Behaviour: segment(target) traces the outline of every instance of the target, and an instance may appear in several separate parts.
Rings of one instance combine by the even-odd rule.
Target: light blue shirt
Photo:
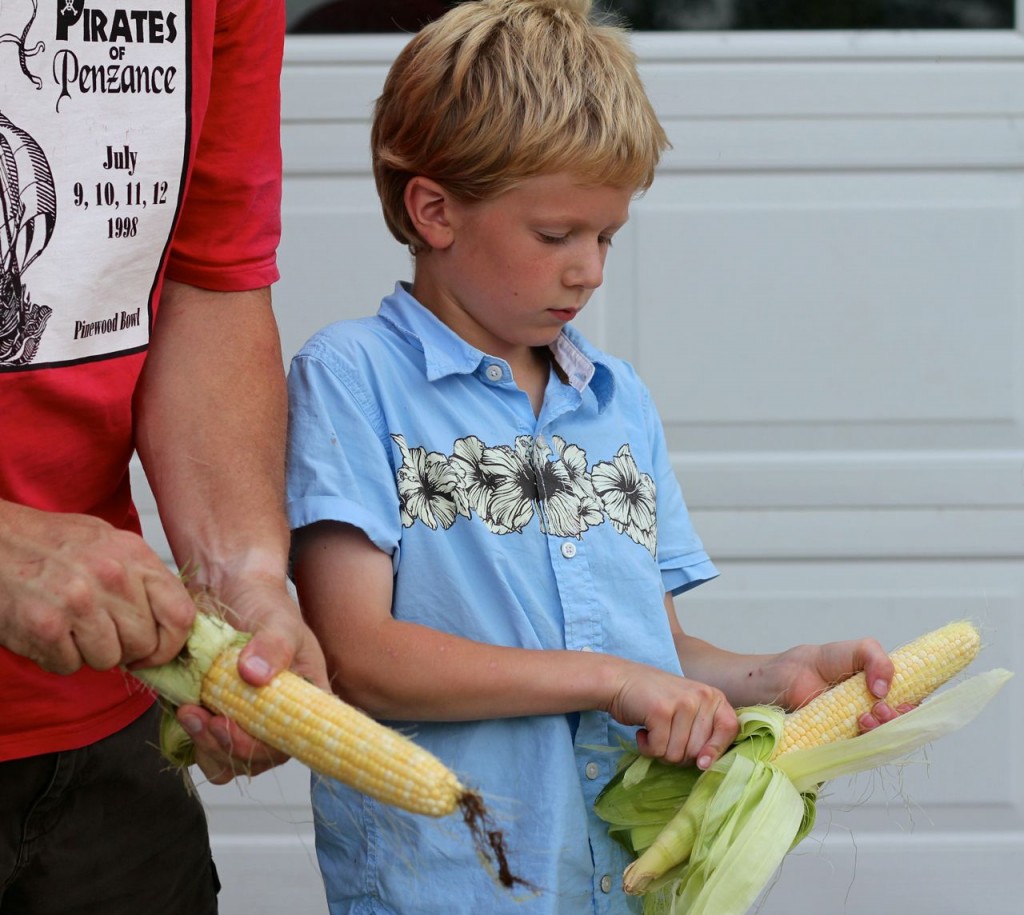
[[[717,574],[693,528],[671,467],[659,419],[645,387],[627,363],[599,352],[569,327],[551,347],[567,383],[552,370],[539,419],[505,363],[470,346],[420,305],[400,283],[372,318],[339,322],[316,334],[295,357],[289,374],[290,408],[288,508],[293,529],[328,519],[355,525],[394,560],[394,617],[504,647],[607,652],[681,674],[662,601],[665,591],[679,593]],[[617,748],[635,733],[601,713],[588,713],[451,723],[391,722],[446,762],[466,784],[479,789],[507,842],[512,871],[537,889],[506,891],[484,868],[458,815],[438,820],[393,811],[332,781],[312,779],[318,852],[331,914],[476,912],[543,915],[640,911],[621,891],[621,873],[629,860],[591,809],[595,798],[614,770]]]

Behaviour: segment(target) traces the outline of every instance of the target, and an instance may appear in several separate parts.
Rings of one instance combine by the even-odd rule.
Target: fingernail
[[[252,656],[245,659],[244,665],[248,674],[252,677],[260,680],[264,680],[268,678],[271,672],[271,667],[268,662],[258,656]]]
[[[888,690],[888,685],[886,681],[880,679],[875,681],[873,688],[874,695],[880,698],[884,697]]]
[[[709,768],[712,763],[712,758],[709,756],[703,756],[697,759],[697,767],[702,770]]]
[[[191,715],[181,717],[180,722],[186,731],[193,736],[198,735],[202,730],[202,722],[198,717]]]

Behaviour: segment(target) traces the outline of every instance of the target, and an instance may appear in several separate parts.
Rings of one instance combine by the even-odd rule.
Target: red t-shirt
[[[276,251],[280,233],[280,70],[284,22],[283,0],[155,0],[145,3],[41,3],[35,19],[28,3],[0,8],[0,33],[24,37],[0,48],[0,498],[41,509],[92,514],[124,529],[141,530],[130,492],[128,466],[134,450],[131,399],[146,353],[163,277],[221,291],[261,288],[277,280]],[[119,730],[149,707],[152,698],[121,670],[57,676],[0,647],[0,761],[85,745]]]

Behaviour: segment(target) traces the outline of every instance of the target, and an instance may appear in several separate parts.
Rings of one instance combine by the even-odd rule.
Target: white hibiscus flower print
[[[534,467],[537,482],[538,502],[541,513],[542,530],[554,536],[563,537],[579,537],[581,531],[580,516],[580,498],[574,489],[564,464],[549,460],[541,454],[535,462]]]
[[[521,532],[534,516],[537,493],[535,474],[521,447],[513,448],[506,445],[483,448],[478,471],[486,481],[487,498],[478,513],[489,529],[496,533]]]
[[[605,519],[602,503],[595,490],[590,476],[587,471],[587,456],[585,450],[574,444],[568,444],[559,436],[553,436],[554,453],[564,469],[571,487],[578,501],[578,518],[579,536],[589,528],[603,523]]]
[[[481,463],[485,446],[481,440],[474,435],[455,441],[453,453],[449,461],[461,478],[459,513],[471,518],[472,511],[482,516],[490,497],[495,480],[483,473]]]
[[[586,451],[553,435],[550,446],[545,439],[525,435],[517,437],[512,445],[488,446],[475,435],[456,440],[451,456],[408,446],[403,435],[392,435],[404,458],[396,474],[403,527],[409,527],[419,520],[434,530],[450,528],[460,515],[466,518],[479,517],[493,534],[521,533],[537,515],[540,531],[548,536],[582,538],[584,531],[610,520],[614,528],[656,556],[657,534],[655,481],[639,469],[628,445],[621,446],[612,460],[597,463],[588,473]]]
[[[648,549],[652,556],[656,554],[656,488],[652,478],[638,469],[628,445],[622,445],[611,462],[600,462],[593,467],[591,477],[596,493],[601,499],[608,516],[616,530]]]
[[[409,448],[402,435],[392,435],[402,454],[403,462],[396,475],[397,479],[402,523],[404,527],[410,527],[418,520],[435,530],[439,527],[446,529],[451,527],[459,512],[457,495],[460,491],[460,477],[445,455],[435,452],[428,453],[424,448]]]

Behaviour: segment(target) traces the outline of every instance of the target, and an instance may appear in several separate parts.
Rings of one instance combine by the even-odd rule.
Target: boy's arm
[[[413,623],[395,620],[391,613],[393,574],[391,558],[377,548],[359,528],[323,521],[297,532],[294,572],[302,610],[325,650],[334,692],[377,718],[411,720],[470,720],[602,710],[624,724],[641,726],[647,733],[645,752],[675,762],[701,761],[708,766],[731,742],[737,730],[734,712],[717,689],[611,655],[584,652],[510,648],[478,642]]]
[[[790,710],[800,707],[831,686],[863,669],[873,694],[881,700],[885,697],[893,676],[893,664],[877,640],[870,638],[813,645],[798,645],[777,654],[739,654],[727,651],[685,633],[678,621],[671,595],[665,594],[665,604],[678,655],[686,675],[710,683],[721,689],[735,707],[760,704],[774,704]],[[861,726],[867,730],[896,716],[896,712],[880,700],[870,714],[861,718]]]

